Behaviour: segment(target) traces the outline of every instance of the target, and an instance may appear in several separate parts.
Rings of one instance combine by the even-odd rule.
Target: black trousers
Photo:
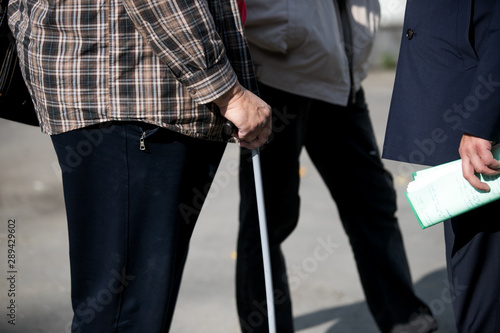
[[[464,214],[444,223],[446,250],[447,267],[457,332],[464,333],[489,332],[494,333],[500,333],[500,224],[497,217],[500,210],[500,201],[496,201],[485,206]]]
[[[394,325],[409,322],[413,316],[431,312],[414,293],[403,242],[395,215],[396,199],[391,176],[383,167],[376,144],[362,89],[357,93],[355,102],[343,107],[286,93],[282,91],[261,85],[261,97],[273,107],[274,117],[274,135],[269,144],[261,150],[262,173],[271,255],[278,332],[293,332],[293,321],[290,294],[284,258],[280,245],[296,227],[299,215],[299,156],[304,146],[320,174],[338,208],[342,223],[350,241],[369,308],[382,332],[389,332]],[[265,289],[260,248],[258,224],[251,160],[247,151],[242,150],[241,159],[240,191],[241,195],[236,282],[237,286],[237,303],[241,326],[244,333],[267,332],[267,318],[258,315],[265,305]]]
[[[168,332],[174,309],[192,232],[226,145],[194,139],[163,129],[140,123],[112,123],[105,126],[96,126],[53,136],[53,142],[62,171],[69,235],[72,299],[74,313],[72,332],[88,333],[104,332],[153,333]],[[145,148],[141,150],[141,136]]]

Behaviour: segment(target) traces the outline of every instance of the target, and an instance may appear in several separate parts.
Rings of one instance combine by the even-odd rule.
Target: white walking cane
[[[267,305],[269,333],[276,333],[273,287],[271,269],[271,262],[267,229],[267,224],[265,210],[263,184],[262,179],[259,148],[252,149],[252,158],[254,173],[254,178],[256,193],[257,204],[259,224],[261,243],[263,261],[265,284]],[[233,132],[233,131],[237,129],[235,125],[228,121],[224,127],[225,134],[230,136]]]
[[[254,171],[254,177],[256,192],[258,214],[261,243],[263,260],[265,283],[268,314],[269,333],[276,333],[274,302],[273,287],[271,269],[270,256],[265,209],[262,178],[261,172],[259,148],[252,149],[252,159]]]

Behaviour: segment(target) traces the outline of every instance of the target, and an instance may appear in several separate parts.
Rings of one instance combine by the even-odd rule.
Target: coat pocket
[[[288,48],[287,42],[289,17],[289,0],[274,1],[264,0],[246,0],[247,14],[245,28],[248,41],[258,47],[265,50],[273,52],[277,52],[285,54]]]

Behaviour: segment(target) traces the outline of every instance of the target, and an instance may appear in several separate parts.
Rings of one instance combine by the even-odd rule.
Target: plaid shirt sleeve
[[[153,50],[187,88],[192,97],[197,103],[204,104],[214,100],[228,90],[236,81],[236,76],[233,71],[226,56],[224,45],[218,34],[207,3],[203,1],[189,1],[185,0],[165,1],[124,0],[125,7],[136,28],[150,44]]]

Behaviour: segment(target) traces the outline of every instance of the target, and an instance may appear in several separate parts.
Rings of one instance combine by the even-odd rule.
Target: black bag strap
[[[0,36],[1,40],[0,51],[0,99],[3,100],[9,89],[14,72],[15,66],[17,66],[17,56],[13,39],[12,34],[8,26],[7,14],[8,0],[1,0],[0,13]]]
[[[8,0],[1,0],[0,3],[0,37],[3,37],[10,34],[11,33],[7,23],[7,16]]]
[[[7,19],[8,0],[1,0],[0,5],[0,118],[2,118],[34,126],[39,126],[39,124],[31,97],[24,81],[18,62],[15,41],[8,25]]]

